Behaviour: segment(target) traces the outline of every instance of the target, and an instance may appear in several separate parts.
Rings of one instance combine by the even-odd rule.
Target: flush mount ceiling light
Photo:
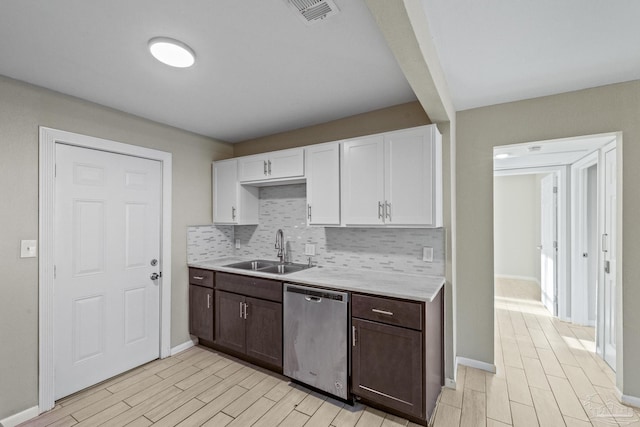
[[[170,66],[180,68],[187,68],[192,66],[195,62],[195,53],[189,46],[177,40],[165,37],[155,37],[148,41],[149,49],[154,58],[163,63]]]
[[[505,159],[510,157],[510,154],[508,153],[502,153],[495,155],[495,159],[501,160],[499,159]]]

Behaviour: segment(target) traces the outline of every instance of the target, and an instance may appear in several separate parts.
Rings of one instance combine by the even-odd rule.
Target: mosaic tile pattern
[[[444,258],[444,229],[357,228],[342,228],[306,227],[306,185],[300,184],[260,188],[260,209],[259,226],[207,226],[189,227],[188,246],[189,262],[195,262],[232,255],[239,257],[276,259],[277,251],[274,247],[276,231],[281,227],[284,231],[288,252],[287,260],[293,262],[308,262],[303,250],[306,243],[316,244],[316,254],[312,262],[322,265],[397,272],[443,276],[445,271]],[[434,262],[428,263],[421,260],[423,246],[434,247]],[[234,250],[234,239],[239,239],[241,248]]]
[[[226,257],[234,255],[234,233],[233,226],[223,226],[204,225],[200,226],[193,226],[187,227],[187,257],[188,263],[195,263],[213,259]]]

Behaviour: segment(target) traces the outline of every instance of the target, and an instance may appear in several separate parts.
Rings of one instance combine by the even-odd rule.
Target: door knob
[[[159,274],[154,272],[150,275],[150,279],[154,281],[159,279],[160,275]]]

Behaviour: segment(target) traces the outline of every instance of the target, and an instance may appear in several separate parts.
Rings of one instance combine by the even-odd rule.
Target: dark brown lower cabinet
[[[260,361],[273,367],[282,368],[282,304],[223,291],[216,290],[216,325],[215,344],[219,346],[247,356],[254,360]]]
[[[353,318],[352,324],[355,335],[355,345],[352,350],[352,392],[356,395],[385,406],[419,418],[424,418],[423,388],[423,367],[422,332],[362,319]]]
[[[204,340],[213,341],[214,337],[214,320],[213,311],[214,307],[213,288],[195,285],[189,285],[189,328],[190,334],[194,335]]]

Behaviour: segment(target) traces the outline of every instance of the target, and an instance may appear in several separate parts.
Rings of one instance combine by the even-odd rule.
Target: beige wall
[[[526,175],[498,176],[494,178],[494,259],[495,275],[500,276],[515,276],[534,280],[539,282],[540,251],[536,248],[540,243],[540,231],[539,227],[540,215],[540,196],[537,190],[538,184],[537,176],[533,174]]]
[[[430,124],[430,120],[419,103],[415,101],[365,113],[321,124],[249,140],[234,144],[234,155],[239,156],[296,147],[366,135]]]
[[[161,150],[173,153],[172,315],[171,334],[173,347],[188,341],[188,299],[186,253],[186,225],[211,223],[211,178],[210,165],[212,160],[231,157],[233,147],[229,144],[216,141],[47,90],[0,77],[0,224],[0,419],[37,405],[38,341],[38,258],[19,259],[20,239],[38,239],[38,126],[44,126]]]
[[[623,348],[618,347],[618,385],[624,394],[640,397],[640,370],[633,365],[640,357],[640,285],[640,243],[640,227],[637,220],[640,209],[640,194],[637,190],[640,175],[640,81],[625,83],[464,111],[457,113],[456,171],[457,233],[457,355],[489,363],[493,363],[493,211],[493,189],[492,150],[494,146],[619,131],[623,134],[623,147],[619,145],[619,195],[623,194],[619,201],[619,227],[624,230],[624,239],[619,239],[618,282],[622,290]]]

